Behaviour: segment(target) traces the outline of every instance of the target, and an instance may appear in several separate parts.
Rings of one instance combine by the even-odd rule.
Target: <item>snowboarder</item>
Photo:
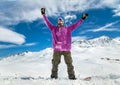
[[[52,63],[52,67],[51,78],[53,78],[57,79],[58,77],[58,65],[61,61],[61,55],[65,56],[64,57],[65,63],[67,64],[67,68],[68,74],[69,79],[74,79],[72,80],[76,79],[73,65],[72,64],[71,50],[71,35],[72,31],[76,29],[88,16],[88,14],[83,14],[80,20],[70,26],[65,26],[64,24],[64,20],[62,18],[58,18],[58,22],[57,20],[58,25],[56,26],[51,23],[48,19],[45,13],[45,8],[41,8],[41,14],[42,14],[44,19],[47,26],[51,31],[52,33],[53,49],[54,49]]]

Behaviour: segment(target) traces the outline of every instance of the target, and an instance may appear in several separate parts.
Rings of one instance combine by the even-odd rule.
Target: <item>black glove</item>
[[[45,8],[41,8],[41,13],[42,15],[45,14]]]
[[[84,20],[88,17],[88,14],[86,13],[84,14],[83,14],[81,18]]]

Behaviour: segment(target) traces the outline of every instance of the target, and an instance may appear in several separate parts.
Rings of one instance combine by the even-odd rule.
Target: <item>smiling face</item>
[[[58,26],[60,27],[64,26],[64,22],[62,18],[58,18]]]

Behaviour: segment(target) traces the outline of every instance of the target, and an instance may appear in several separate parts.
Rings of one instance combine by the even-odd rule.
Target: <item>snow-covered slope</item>
[[[78,39],[73,41],[72,48],[72,53],[73,63],[77,79],[77,80],[72,81],[68,79],[67,78],[67,68],[64,62],[64,60],[62,56],[61,63],[59,66],[59,70],[58,74],[59,78],[57,80],[53,80],[49,79],[49,77],[51,73],[51,66],[52,52],[53,54],[52,48],[48,48],[43,50],[39,52],[25,52],[23,53],[10,56],[1,60],[0,61],[0,85],[120,85],[120,38],[111,39],[111,38],[104,36],[102,36],[102,37],[90,40],[80,40]],[[91,81],[85,81],[81,80],[85,77],[87,77],[91,75],[92,79]]]

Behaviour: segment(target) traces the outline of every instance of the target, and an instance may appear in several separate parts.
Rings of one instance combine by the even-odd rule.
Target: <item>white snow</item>
[[[87,40],[84,42],[79,43],[78,39],[73,41],[71,53],[72,52],[73,63],[77,80],[70,80],[68,79],[67,70],[66,64],[64,63],[64,59],[62,55],[61,63],[59,66],[58,76],[59,78],[55,80],[56,79],[50,79],[51,70],[52,64],[51,65],[52,53],[53,53],[52,48],[48,48],[43,50],[39,52],[25,52],[21,54],[18,54],[4,58],[0,60],[0,85],[120,85],[120,43],[119,38],[113,39],[109,39],[109,38],[104,36],[104,37],[97,38],[92,40]],[[81,80],[84,78],[89,76],[92,77],[92,80],[88,81]],[[85,43],[88,42],[90,43]]]

